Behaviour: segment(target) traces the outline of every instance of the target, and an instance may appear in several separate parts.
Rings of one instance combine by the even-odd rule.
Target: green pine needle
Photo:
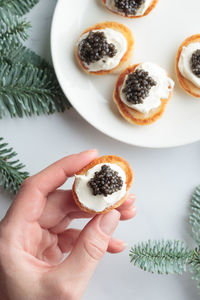
[[[199,246],[200,244],[200,186],[198,186],[193,194],[190,205],[190,212],[189,221],[192,226],[192,235],[194,239],[197,243]]]
[[[6,81],[8,80],[9,72],[15,72],[19,65],[23,74],[27,68],[29,69],[31,74],[34,72],[40,74],[44,74],[41,76],[46,78],[46,90],[43,96],[39,90],[40,97],[39,95],[38,100],[35,106],[35,110],[30,108],[25,110],[21,107],[22,103],[19,99],[19,97],[14,97],[18,100],[16,103],[15,108],[11,109],[11,106],[5,105],[1,105],[1,102],[5,104],[5,100],[0,97],[0,119],[4,116],[7,109],[10,113],[11,117],[20,116],[18,117],[23,117],[23,115],[31,115],[35,114],[39,115],[43,113],[51,114],[57,111],[62,112],[67,108],[71,108],[71,105],[66,98],[61,90],[54,71],[53,67],[49,63],[34,52],[24,46],[20,42],[20,44],[14,46],[9,49],[5,49],[0,51],[0,67],[2,70],[6,64],[8,70],[5,74],[0,72],[0,96],[2,95],[1,91],[5,96],[5,88],[2,92],[1,86],[3,86],[3,80]],[[30,89],[29,98],[35,93]],[[8,90],[10,86],[12,90],[11,92],[13,95],[14,89],[9,83]],[[48,99],[46,99],[45,94],[48,94]],[[41,105],[36,105],[41,101]],[[24,100],[24,94],[21,94]],[[36,91],[35,98],[38,94]],[[16,104],[18,107],[18,109],[16,109]],[[19,96],[19,91],[18,94],[14,94]],[[10,70],[8,67],[10,64]]]
[[[14,44],[18,44],[22,40],[26,40],[28,36],[27,31],[28,28],[30,28],[30,23],[25,21],[25,20],[20,18],[17,16],[11,14],[10,12],[0,8],[0,50],[3,49],[9,49]]]
[[[190,271],[191,271],[193,275],[192,279],[197,280],[199,282],[198,284],[198,288],[200,288],[200,252],[200,248],[196,248],[193,252],[191,261],[190,262]]]
[[[54,76],[54,70],[47,62],[34,52],[20,43],[16,44],[18,45],[13,44],[9,49],[3,48],[5,49],[1,49],[0,54],[1,59],[11,65],[18,63],[19,63],[25,66],[30,65],[32,65],[39,68],[45,69],[49,69],[49,72],[53,72]]]
[[[8,10],[13,14],[15,14],[21,16],[25,14],[39,2],[39,0],[0,0],[0,7]]]
[[[147,242],[143,242],[131,248],[130,255],[130,259],[132,263],[140,268],[145,271],[153,273],[164,274],[181,274],[186,271],[186,267],[189,260],[191,256],[191,252],[182,242],[178,241],[149,241]]]
[[[5,115],[7,111],[9,112],[11,117],[17,117],[15,116],[23,117],[24,115],[29,116],[34,114],[39,115],[46,113],[46,114],[50,114],[56,112],[63,112],[69,105],[68,101],[64,98],[57,81],[56,77],[50,72],[50,73],[45,70],[39,69],[31,65],[24,67],[22,64],[18,63],[11,66],[11,65],[0,59],[0,119]]]
[[[63,112],[66,108],[70,108],[71,106],[61,90],[53,68],[43,59],[32,51],[21,44],[21,40],[25,40],[27,37],[27,29],[30,25],[16,16],[12,15],[5,7],[17,7],[17,3],[11,0],[5,1],[0,0],[0,16],[1,20],[0,25],[0,118],[6,115],[7,110],[11,117],[17,117],[30,116],[35,114],[40,115],[44,113],[49,114],[56,112]],[[18,0],[18,6],[22,8],[23,4],[27,9],[37,3],[38,1],[32,1]]]
[[[17,160],[13,160],[13,158],[15,158],[17,154],[14,152],[12,148],[7,148],[8,144],[3,142],[3,138],[0,138],[0,185],[4,187],[4,188],[12,193],[16,194],[18,191],[22,183],[29,175],[27,172],[23,171],[24,165]]]

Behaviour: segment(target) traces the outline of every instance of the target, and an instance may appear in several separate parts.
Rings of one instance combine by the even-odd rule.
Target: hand
[[[104,215],[91,215],[81,211],[76,205],[73,200],[71,191],[57,190],[67,179],[97,157],[97,150],[91,150],[76,155],[72,155],[64,158],[37,174],[25,180],[15,200],[0,225],[0,300],[76,300],[80,299],[100,259],[106,251],[114,253],[120,252],[124,250],[124,243],[111,237],[118,223],[119,219],[124,220],[132,218],[135,214],[134,200],[134,196],[130,195],[121,207]],[[66,229],[73,218],[92,218],[81,232],[75,229]],[[64,254],[70,252],[67,258],[64,259]]]

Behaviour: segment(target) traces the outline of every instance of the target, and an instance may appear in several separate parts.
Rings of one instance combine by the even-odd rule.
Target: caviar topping
[[[199,79],[200,77],[200,49],[196,50],[192,55],[191,60],[191,66],[193,74],[195,74]]]
[[[80,59],[84,62],[88,64],[93,63],[100,60],[101,59],[106,56],[111,58],[115,56],[117,52],[117,50],[114,44],[112,43],[108,43],[105,35],[104,32],[100,32],[98,31],[96,32],[90,31],[87,37],[80,42],[79,45],[79,51]]]
[[[105,197],[112,194],[117,191],[121,190],[121,189],[123,185],[123,181],[121,177],[119,176],[118,172],[112,170],[109,166],[105,165],[103,165],[100,171],[95,173],[94,177],[88,182],[89,187],[92,189],[93,195],[102,195],[102,193]]]
[[[125,95],[126,96],[126,100],[132,104],[142,104],[144,99],[149,95],[150,90],[152,87],[157,85],[156,81],[151,77],[150,78],[149,73],[141,69],[138,69],[134,72],[129,74],[128,77],[125,82],[125,86],[122,91]]]
[[[126,14],[124,15],[136,15],[138,10],[145,2],[145,0],[113,0],[115,1],[115,5],[118,10],[124,13]]]

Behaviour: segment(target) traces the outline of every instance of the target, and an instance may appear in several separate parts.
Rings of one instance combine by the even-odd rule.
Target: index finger
[[[90,150],[81,153],[72,155],[64,158],[54,163],[42,171],[35,175],[27,179],[21,188],[15,200],[8,213],[16,220],[20,218],[22,220],[29,221],[33,221],[38,220],[42,213],[45,206],[46,200],[48,195],[62,185],[67,179],[67,178],[72,176],[81,169],[97,157],[97,150]]]

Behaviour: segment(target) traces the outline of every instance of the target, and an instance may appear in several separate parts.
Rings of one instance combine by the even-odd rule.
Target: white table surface
[[[135,173],[135,180],[132,190],[137,196],[137,207],[138,213],[136,219],[126,222],[122,222],[116,231],[115,236],[125,240],[129,245],[125,253],[114,255],[106,254],[97,269],[83,298],[89,300],[119,300],[123,299],[130,300],[143,300],[148,299],[161,300],[198,300],[199,296],[196,287],[196,283],[191,280],[189,274],[182,276],[159,276],[146,273],[130,265],[128,256],[130,246],[137,242],[149,239],[180,239],[193,246],[190,236],[190,227],[187,222],[189,199],[193,190],[200,182],[200,142],[179,148],[165,149],[160,150],[139,148],[120,143],[100,133],[79,116],[77,112],[72,109],[62,114],[55,114],[51,116],[34,117],[21,119],[12,119],[8,117],[1,120],[0,134],[19,153],[19,157],[26,165],[32,175],[63,156],[90,148],[98,148],[100,155],[109,154],[120,155],[129,161]],[[33,27],[28,45],[50,61],[50,49],[49,40],[50,26],[56,0],[41,0],[39,5],[32,10],[28,17],[32,23]],[[0,198],[0,217],[3,217],[12,200],[7,193],[2,192]],[[72,225],[79,227],[83,225],[84,221],[76,221]],[[71,181],[65,185],[70,188]]]

